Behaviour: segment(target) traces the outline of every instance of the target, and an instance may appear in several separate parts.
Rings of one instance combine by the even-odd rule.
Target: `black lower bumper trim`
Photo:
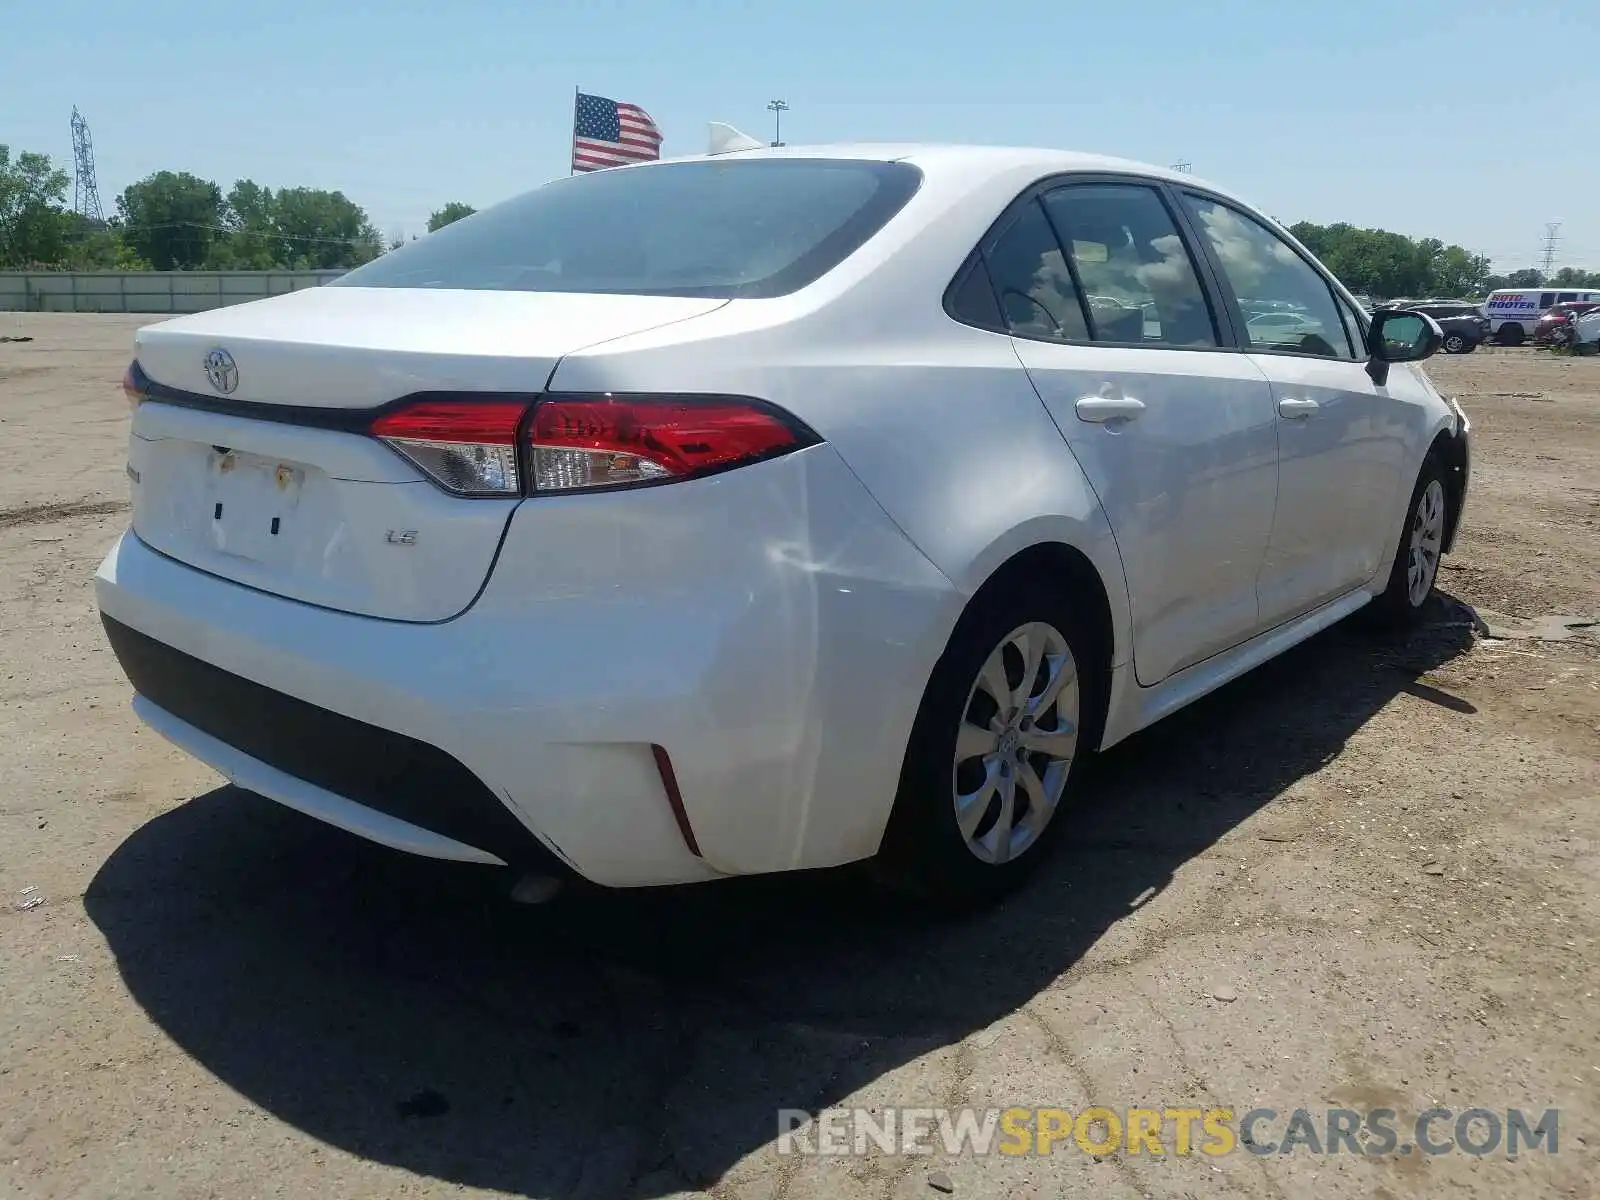
[[[568,871],[467,766],[435,746],[314,705],[233,674],[180,651],[102,614],[102,620],[113,650],[136,691],[158,707],[249,756],[300,779],[369,808],[489,852],[524,870]]]

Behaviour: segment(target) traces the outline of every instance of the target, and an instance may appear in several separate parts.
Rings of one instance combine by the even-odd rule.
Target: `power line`
[[[264,229],[231,227],[226,225],[188,221],[173,221],[137,225],[123,224],[108,226],[108,230],[122,234],[151,232],[173,229],[187,229],[206,230],[227,235],[247,235],[269,240],[347,245],[360,244],[368,240],[359,235],[351,237],[330,237],[290,234]],[[88,235],[78,234],[80,239]]]
[[[1541,271],[1548,276],[1554,266],[1556,251],[1560,241],[1559,232],[1562,222],[1556,221],[1547,224],[1544,239],[1544,246],[1541,263]]]
[[[788,110],[789,106],[787,102],[781,99],[773,99],[765,107],[774,113],[775,126],[774,131],[774,138],[771,144],[775,147],[780,147],[784,144],[781,139],[781,118],[784,111]]]
[[[87,123],[75,105],[71,115],[71,126],[75,167],[74,211],[87,220],[100,224],[104,221],[98,189],[91,136]]]

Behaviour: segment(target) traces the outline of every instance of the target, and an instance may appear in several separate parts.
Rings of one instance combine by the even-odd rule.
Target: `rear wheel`
[[[1550,332],[1549,340],[1552,347],[1557,348],[1564,348],[1572,341],[1572,330],[1566,326],[1558,326]]]
[[[1525,332],[1520,324],[1511,322],[1501,326],[1496,335],[1496,339],[1501,345],[1517,346],[1522,344],[1525,339]]]
[[[1098,736],[1104,703],[1100,649],[1069,602],[1036,584],[1026,583],[977,598],[933,672],[910,738],[895,804],[877,864],[881,876],[900,890],[949,907],[963,907],[999,897],[1019,885],[1041,863],[1062,827],[1061,809],[1068,801],[1079,761]]]
[[[1407,628],[1417,623],[1436,582],[1447,520],[1448,503],[1443,465],[1430,454],[1419,473],[1399,539],[1386,589],[1372,604],[1373,615],[1382,623],[1393,628]]]
[[[1442,347],[1447,353],[1454,354],[1463,353],[1468,347],[1466,338],[1458,332],[1450,332],[1445,335],[1442,342]]]

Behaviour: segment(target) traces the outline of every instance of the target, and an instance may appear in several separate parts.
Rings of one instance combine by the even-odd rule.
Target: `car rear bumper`
[[[428,626],[342,614],[255,591],[176,563],[127,533],[108,553],[95,582],[111,642],[141,697],[141,716],[165,735],[243,785],[378,841],[438,857],[537,865],[553,855],[591,881],[621,887],[849,862],[875,852],[892,801],[906,738],[926,679],[962,606],[956,590],[895,527],[828,446],[721,476],[649,491],[526,502],[514,514],[497,566],[479,601],[461,617]]]

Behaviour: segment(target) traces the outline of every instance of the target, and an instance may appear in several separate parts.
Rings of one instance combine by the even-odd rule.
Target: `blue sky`
[[[1563,221],[1559,262],[1600,269],[1600,108],[1595,107],[1600,6],[1561,0],[1528,3],[1250,0],[1023,3],[842,0],[760,5],[723,0],[484,0],[225,4],[217,0],[99,0],[46,10],[31,0],[0,0],[0,141],[70,162],[69,110],[77,103],[91,123],[105,207],[124,185],[156,169],[185,169],[229,186],[233,180],[339,188],[367,209],[380,231],[420,232],[430,211],[453,198],[483,206],[567,172],[573,86],[643,105],[665,131],[665,154],[702,152],[710,119],[771,138],[770,98],[786,99],[785,141],[932,140],[1031,144],[1105,152],[1166,164],[1186,158],[1198,175],[1232,188],[1282,220],[1348,221],[1445,238],[1491,254],[1502,268],[1535,263],[1546,221]],[[1587,100],[1582,134],[1568,133],[1563,116]]]

